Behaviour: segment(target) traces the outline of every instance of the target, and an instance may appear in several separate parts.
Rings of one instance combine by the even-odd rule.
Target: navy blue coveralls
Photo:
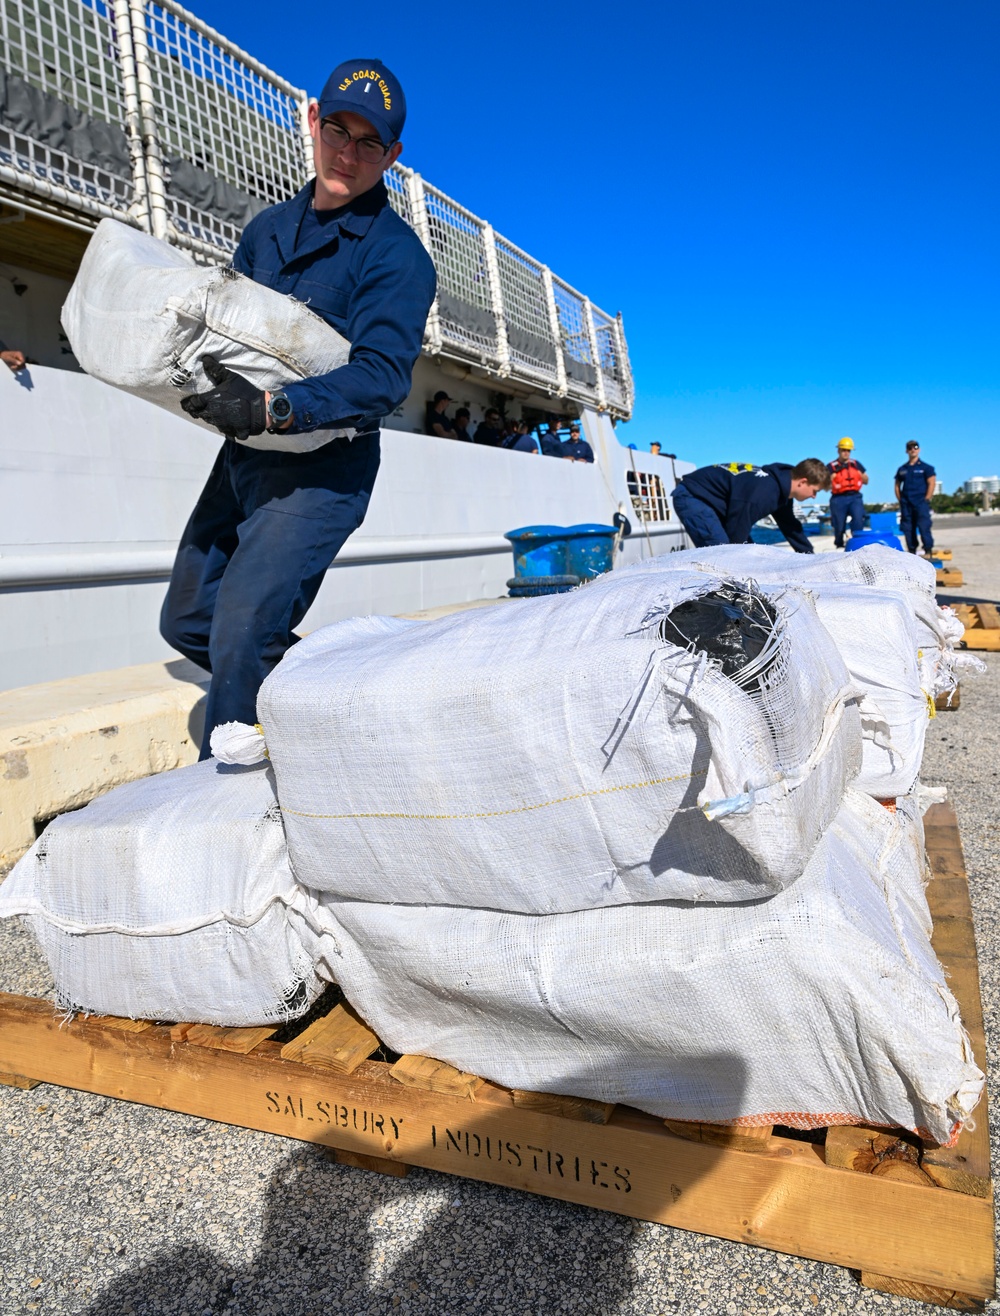
[[[931,506],[926,497],[929,480],[937,474],[934,467],[918,459],[914,464],[907,462],[896,471],[895,480],[899,488],[900,528],[905,538],[908,550],[916,554],[918,530],[924,552],[930,552],[934,546],[931,528]]]
[[[415,233],[392,210],[382,181],[342,210],[318,213],[311,208],[313,185],[255,217],[246,228],[232,262],[235,269],[260,283],[304,302],[351,343],[349,363],[325,375],[288,384],[284,389],[294,408],[294,432],[355,427],[355,439],[336,438],[306,454],[260,450],[226,439],[182,537],[161,616],[161,633],[171,646],[212,673],[201,756],[208,757],[211,729],[228,721],[256,722],[256,697],[261,683],[297,638],[293,633],[314,599],[331,562],[365,515],[380,461],[380,421],[406,398],[435,288],[434,266]]]
[[[696,547],[748,542],[753,524],[771,515],[795,551],[812,554],[813,548],[794,512],[790,491],[792,465],[784,463],[772,463],[762,467],[741,463],[729,463],[701,468],[684,476],[674,489],[672,497],[675,510]]]
[[[826,464],[832,478],[832,490],[829,504],[832,528],[834,532],[836,548],[843,548],[845,531],[849,520],[852,536],[863,532],[865,517],[863,497],[860,491],[838,492],[836,476],[838,472],[854,466],[862,475],[866,473],[865,467],[859,462],[850,459],[845,464],[837,460]]]

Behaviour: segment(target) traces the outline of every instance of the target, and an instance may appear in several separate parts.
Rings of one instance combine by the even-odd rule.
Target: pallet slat
[[[606,1103],[593,1100],[517,1089],[511,1089],[512,1104],[520,1108],[533,1110],[570,1119],[576,1119],[596,1124],[607,1124],[615,1108],[614,1103]]]
[[[666,1127],[677,1136],[690,1140],[752,1153],[769,1150],[774,1126],[730,1126],[698,1122],[663,1120]]]
[[[964,583],[964,578],[961,571],[956,569],[943,567],[936,569],[936,582],[938,586],[948,588],[961,587]]]
[[[200,1024],[187,1025],[183,1038],[187,1044],[223,1050],[238,1054],[248,1054],[277,1031],[276,1027],[218,1027]]]
[[[379,1042],[376,1034],[346,1004],[341,1003],[281,1048],[281,1057],[286,1060],[310,1065],[338,1074],[350,1074],[378,1048]]]
[[[391,1068],[389,1072],[393,1079],[405,1086],[435,1093],[467,1098],[474,1098],[477,1091],[483,1084],[484,1080],[476,1075],[461,1071],[444,1062],[418,1055],[404,1055]]]
[[[964,642],[966,648],[990,651],[1000,651],[1000,610],[994,604],[957,604],[953,605],[954,611],[965,627]]]

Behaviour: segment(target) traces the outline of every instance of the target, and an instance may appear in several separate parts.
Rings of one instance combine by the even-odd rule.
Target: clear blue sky
[[[645,448],[654,439],[694,462],[832,456],[838,437],[851,434],[872,474],[872,496],[888,498],[906,438],[917,437],[949,492],[968,476],[1000,470],[997,70],[1000,9],[995,0],[839,0],[837,4],[738,0],[602,4],[511,0],[502,6],[385,4],[348,8],[308,2],[279,8],[258,0],[189,0],[194,11],[294,82],[316,95],[332,66],[343,58],[379,56],[401,77],[410,107],[402,159],[609,310],[624,314],[637,388],[634,419],[618,435]]]

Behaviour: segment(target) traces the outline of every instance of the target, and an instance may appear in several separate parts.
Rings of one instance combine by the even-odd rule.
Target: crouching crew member
[[[813,553],[813,547],[794,513],[793,502],[815,497],[819,490],[829,488],[830,474],[825,464],[817,458],[808,458],[794,466],[784,463],[773,463],[760,467],[742,463],[729,463],[701,468],[684,476],[675,487],[672,497],[675,510],[696,547],[748,542],[753,524],[771,515],[796,553]]]
[[[255,723],[257,689],[297,637],[294,632],[317,594],[326,571],[349,536],[363,521],[380,461],[379,425],[407,396],[435,286],[434,266],[415,232],[391,210],[382,174],[400,155],[406,101],[396,78],[379,60],[355,60],[336,67],[308,114],[316,176],[294,198],[263,211],[248,224],[233,260],[236,271],[306,304],[352,344],[347,365],[267,393],[208,357],[204,364],[215,389],[183,399],[185,410],[215,426],[227,437],[182,537],[161,617],[161,634],[175,648],[211,674],[201,755],[207,758],[212,728],[232,720]],[[266,428],[271,432],[355,429],[355,438],[335,437],[305,454],[243,446]]]
[[[840,439],[837,448],[837,459],[828,465],[831,477],[830,515],[837,548],[843,548],[845,530],[849,519],[851,536],[863,532],[865,512],[860,489],[870,481],[864,466],[853,458],[854,443],[850,437]]]
[[[917,550],[917,540],[918,532],[925,555],[930,555],[933,548],[931,501],[936,488],[936,473],[934,467],[920,460],[920,446],[915,440],[906,443],[907,462],[898,469],[895,476],[895,492],[900,511],[900,528],[905,538],[908,551],[915,554]]]

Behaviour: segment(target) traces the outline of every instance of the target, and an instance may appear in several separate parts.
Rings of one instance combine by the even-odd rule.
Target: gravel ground
[[[847,1271],[420,1170],[399,1181],[331,1164],[317,1149],[275,1137],[42,1085],[29,1092],[0,1088],[0,1120],[7,1135],[0,1143],[0,1310],[4,1313],[182,1316],[227,1312],[243,1316],[408,1313],[485,1316],[572,1312],[609,1316],[666,1316],[667,1312],[719,1314],[929,1312],[924,1305],[864,1290]],[[988,655],[989,672],[963,684],[962,707],[931,723],[924,773],[927,783],[947,785],[959,812],[975,908],[988,1034],[1000,1037],[1000,899],[992,879],[1000,864],[996,728],[1000,699],[1000,655]],[[941,529],[941,546],[951,546],[967,578],[957,597],[1000,600],[1000,536],[978,527]],[[0,989],[44,995],[52,984],[28,934],[10,923],[0,926]]]

